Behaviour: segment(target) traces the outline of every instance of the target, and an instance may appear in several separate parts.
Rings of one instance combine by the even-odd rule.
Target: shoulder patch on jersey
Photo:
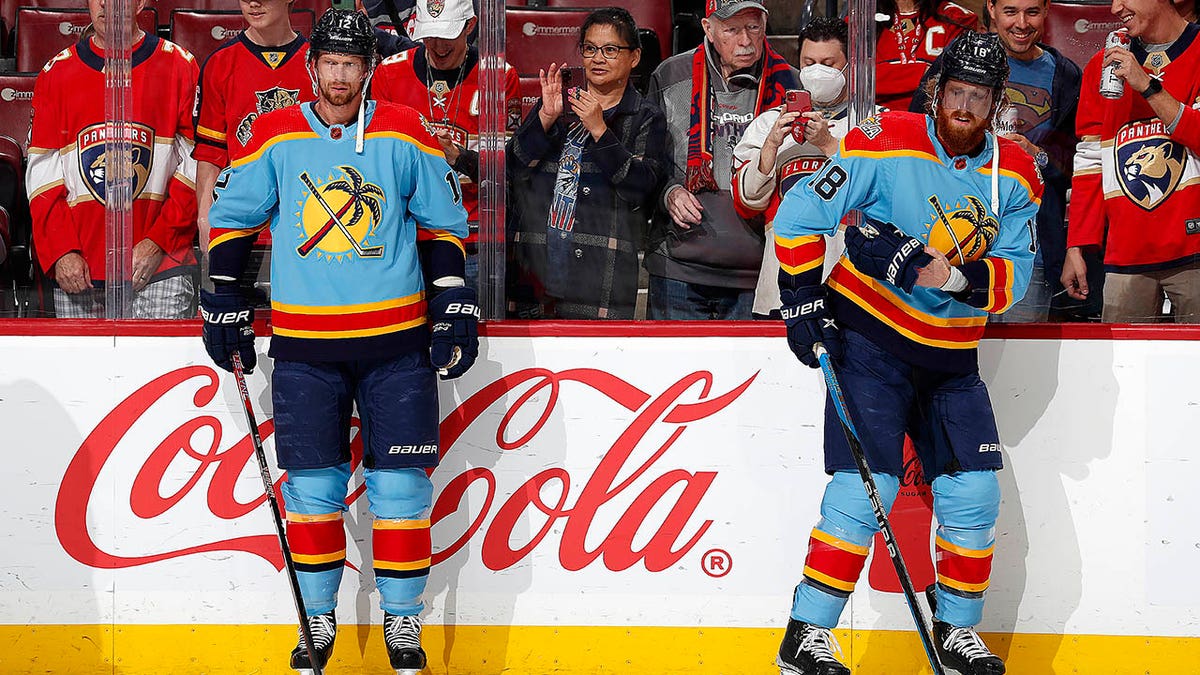
[[[72,54],[73,46],[64,49],[48,60],[46,64],[42,67],[42,72],[49,72],[54,65],[59,62],[64,61],[70,58]]]
[[[195,58],[193,54],[185,48],[176,43],[160,38],[160,42],[159,49],[164,52],[176,54],[188,62],[194,62]]]
[[[382,60],[380,65],[384,66],[392,64],[404,62],[410,60],[412,54],[415,52],[416,48],[412,48],[392,55]]]

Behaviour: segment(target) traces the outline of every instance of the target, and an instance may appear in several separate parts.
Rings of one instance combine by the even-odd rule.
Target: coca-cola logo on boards
[[[466,492],[478,482],[487,486],[486,499],[458,537],[434,556],[435,564],[459,552],[492,515],[480,547],[482,563],[495,571],[515,564],[541,545],[555,524],[563,520],[557,558],[565,570],[580,570],[601,558],[607,570],[622,571],[641,562],[652,573],[671,567],[696,546],[714,521],[697,521],[696,512],[718,473],[656,467],[689,425],[719,413],[744,394],[758,373],[724,393],[712,396],[713,376],[704,371],[689,374],[654,396],[611,374],[590,368],[555,371],[534,368],[507,375],[482,388],[450,413],[441,424],[442,453],[449,453],[466,430],[494,404],[515,397],[496,429],[496,448],[516,452],[539,434],[556,406],[564,384],[572,383],[593,389],[633,414],[630,423],[620,432],[576,494],[571,474],[557,466],[535,474],[500,502],[495,475],[487,468],[471,468],[450,479],[435,501],[432,517],[434,525],[463,509]],[[155,403],[194,385],[193,402],[198,409],[211,404],[221,388],[220,377],[210,366],[190,366],[171,371],[147,383],[116,406],[85,439],[63,475],[56,503],[55,528],[63,549],[78,562],[98,568],[125,568],[210,551],[242,551],[257,555],[281,571],[283,563],[275,536],[268,534],[222,539],[141,555],[117,555],[101,548],[88,530],[88,510],[99,475],[133,425],[153,414],[168,419],[171,411]],[[248,434],[222,451],[223,424],[218,417],[201,414],[180,424],[149,452],[133,477],[128,501],[133,514],[144,521],[164,517],[208,476],[206,508],[217,518],[231,521],[247,515],[265,502],[265,495],[242,503],[235,495],[234,486],[243,471],[253,471],[253,448]],[[602,539],[590,549],[587,544],[598,510],[624,493],[630,497],[638,479],[649,480]],[[543,514],[546,523],[522,545],[512,548],[513,531],[530,508]],[[662,424],[670,430],[669,437],[632,470],[626,467],[650,432]],[[535,424],[515,438],[508,438],[509,425],[517,414],[542,403]],[[192,475],[166,496],[163,487],[177,483],[177,460],[182,455],[192,460]],[[646,543],[635,550],[633,539],[643,525],[657,527]],[[659,503],[670,506],[659,524],[645,522]],[[273,421],[260,421],[259,431],[263,439],[273,434]],[[553,504],[543,501],[543,492],[552,493],[559,488]],[[362,485],[348,496],[347,503],[355,501],[363,492]],[[207,448],[193,446],[196,438],[210,438]]]

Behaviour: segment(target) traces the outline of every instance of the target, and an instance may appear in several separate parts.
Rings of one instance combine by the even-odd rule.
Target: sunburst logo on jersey
[[[368,244],[367,238],[374,235],[382,221],[383,205],[386,201],[385,193],[378,185],[366,182],[361,172],[351,166],[345,165],[337,167],[342,172],[340,177],[331,175],[320,185],[303,172],[299,178],[308,190],[308,195],[298,206],[299,210],[295,213],[300,230],[298,237],[302,242],[296,250],[304,258],[316,250],[319,258],[340,261],[356,258],[382,258],[384,246]]]
[[[1181,180],[1185,161],[1185,147],[1171,140],[1162,122],[1158,119],[1151,121],[1140,121],[1127,124],[1117,132],[1114,147],[1116,158],[1118,183],[1126,196],[1146,211],[1152,210],[1172,194]]]
[[[106,176],[108,170],[105,149],[105,143],[108,131],[106,123],[100,123],[84,128],[77,137],[78,158],[80,173],[93,197],[102,203],[107,203]],[[130,142],[132,163],[131,190],[131,199],[137,199],[146,188],[153,162],[153,146],[154,130],[145,124],[129,123],[125,130]]]
[[[963,197],[967,204],[957,203],[949,210],[935,195],[927,199],[934,210],[928,244],[945,254],[953,266],[983,258],[999,234],[999,223],[996,217],[989,213],[982,200],[972,195]]]

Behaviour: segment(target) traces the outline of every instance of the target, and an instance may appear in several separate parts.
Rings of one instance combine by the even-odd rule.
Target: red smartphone
[[[574,115],[569,99],[571,90],[584,84],[584,77],[582,67],[563,67],[560,71],[562,86],[562,109],[564,115]]]
[[[806,113],[812,110],[811,96],[808,91],[800,90],[789,90],[785,92],[785,112],[791,112]],[[796,142],[801,144],[805,142],[805,118],[801,117],[794,122],[791,132],[793,138]]]

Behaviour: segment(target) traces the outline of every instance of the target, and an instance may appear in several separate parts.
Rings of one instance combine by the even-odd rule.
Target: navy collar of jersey
[[[293,57],[308,40],[298,32],[293,40],[285,45],[273,46],[263,46],[253,42],[243,30],[236,39],[241,42],[243,46],[259,60],[270,68],[270,63],[264,58],[263,54],[269,52],[284,52],[284,57],[278,64],[281,66]]]
[[[1184,30],[1178,38],[1171,44],[1165,52],[1170,61],[1174,61],[1182,55],[1192,43],[1200,32],[1200,26],[1193,23],[1187,23]],[[1133,41],[1132,47],[1131,51],[1139,63],[1143,63],[1147,57],[1148,53],[1140,39]]]
[[[348,138],[353,144],[356,131],[357,118],[345,124],[337,125],[331,125],[321,118],[315,110],[315,101],[301,104],[301,110],[313,131],[325,139],[337,142]],[[369,126],[376,104],[375,100],[369,99],[365,101],[364,113],[365,123]],[[343,131],[341,138],[333,139],[330,131],[335,127],[340,127]]]
[[[996,141],[993,133],[989,131],[985,132],[984,140],[980,151],[974,155],[949,155],[947,151],[937,136],[935,118],[931,115],[925,115],[928,135],[932,142],[939,160],[946,166],[952,166],[955,160],[961,158],[965,160],[967,167],[971,170],[975,170],[988,167],[993,157],[992,145]]]
[[[105,57],[97,53],[93,48],[91,42],[91,35],[81,39],[77,44],[77,53],[85,65],[99,72],[103,72]],[[158,46],[160,38],[149,33],[144,33],[141,44],[135,47],[131,59],[131,67],[135,68],[148,59],[154,54]]]
[[[414,49],[413,62],[413,69],[418,79],[427,87],[434,81],[440,80],[445,81],[450,88],[454,88],[460,84],[459,73],[464,80],[467,74],[475,68],[478,62],[478,52],[475,46],[469,44],[464,63],[455,69],[445,70],[429,68],[426,49],[425,45],[420,45]]]

